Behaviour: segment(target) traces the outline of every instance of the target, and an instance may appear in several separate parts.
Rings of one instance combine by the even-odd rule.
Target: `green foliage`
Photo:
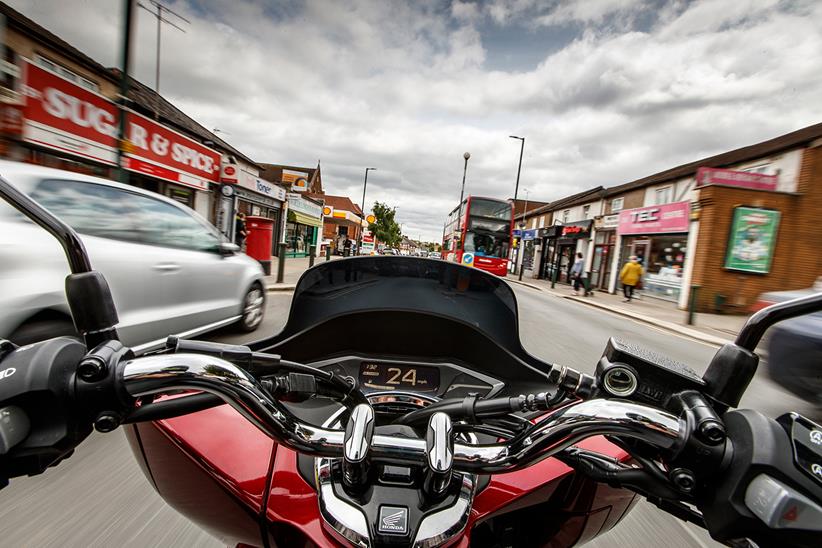
[[[375,217],[375,222],[369,224],[368,229],[376,238],[378,241],[383,243],[390,247],[397,247],[401,241],[402,237],[401,233],[400,226],[395,220],[395,208],[390,207],[386,204],[379,202],[375,202],[373,209],[373,213]]]

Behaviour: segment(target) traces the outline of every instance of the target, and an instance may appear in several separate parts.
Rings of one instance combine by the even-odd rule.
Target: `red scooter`
[[[612,338],[592,376],[530,356],[519,343],[516,298],[505,281],[477,270],[442,261],[399,257],[362,257],[324,263],[307,271],[297,286],[286,328],[274,337],[243,347],[169,337],[165,350],[139,357],[117,340],[117,316],[106,281],[91,266],[79,237],[67,226],[0,179],[0,195],[61,240],[73,271],[65,283],[73,318],[84,340],[63,337],[23,347],[0,341],[0,480],[39,473],[65,459],[93,428],[105,432],[123,427],[146,477],[169,504],[227,544],[239,546],[476,546],[569,546],[583,543],[615,526],[640,496],[668,513],[706,528],[716,540],[732,545],[819,546],[822,533],[822,427],[795,413],[773,420],[751,410],[734,410],[757,368],[756,344],[770,324],[822,308],[822,295],[774,305],[753,315],[734,343],[720,348],[703,377],[663,357]]]

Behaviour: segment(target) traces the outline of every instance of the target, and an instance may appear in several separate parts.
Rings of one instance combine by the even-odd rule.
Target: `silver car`
[[[211,225],[190,208],[155,193],[91,176],[25,164],[0,161],[0,175],[33,198],[79,232],[90,256],[92,267],[103,273],[109,283],[119,315],[118,332],[124,343],[143,351],[160,346],[169,333],[191,337],[231,324],[245,331],[254,331],[262,322],[265,300],[263,272],[258,262],[241,253]],[[74,331],[64,293],[64,280],[69,272],[66,259],[57,240],[0,200],[0,328],[0,336],[22,344]]]

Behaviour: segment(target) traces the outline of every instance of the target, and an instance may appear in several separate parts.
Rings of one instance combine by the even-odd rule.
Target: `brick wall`
[[[699,311],[713,311],[716,294],[724,295],[729,303],[738,307],[739,311],[745,311],[762,292],[804,288],[810,287],[816,278],[822,274],[822,253],[819,248],[822,241],[822,147],[804,149],[798,184],[798,194],[784,194],[715,186],[706,187],[700,190],[700,224],[692,283],[700,286],[697,305]],[[742,205],[777,209],[782,213],[770,272],[764,275],[725,270],[723,266],[727,249],[734,207]]]

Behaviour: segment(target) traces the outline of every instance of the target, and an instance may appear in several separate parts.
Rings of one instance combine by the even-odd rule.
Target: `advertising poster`
[[[765,274],[769,272],[772,260],[780,218],[780,212],[774,210],[754,208],[741,206],[734,209],[727,254],[725,260],[725,268],[740,271]]]

